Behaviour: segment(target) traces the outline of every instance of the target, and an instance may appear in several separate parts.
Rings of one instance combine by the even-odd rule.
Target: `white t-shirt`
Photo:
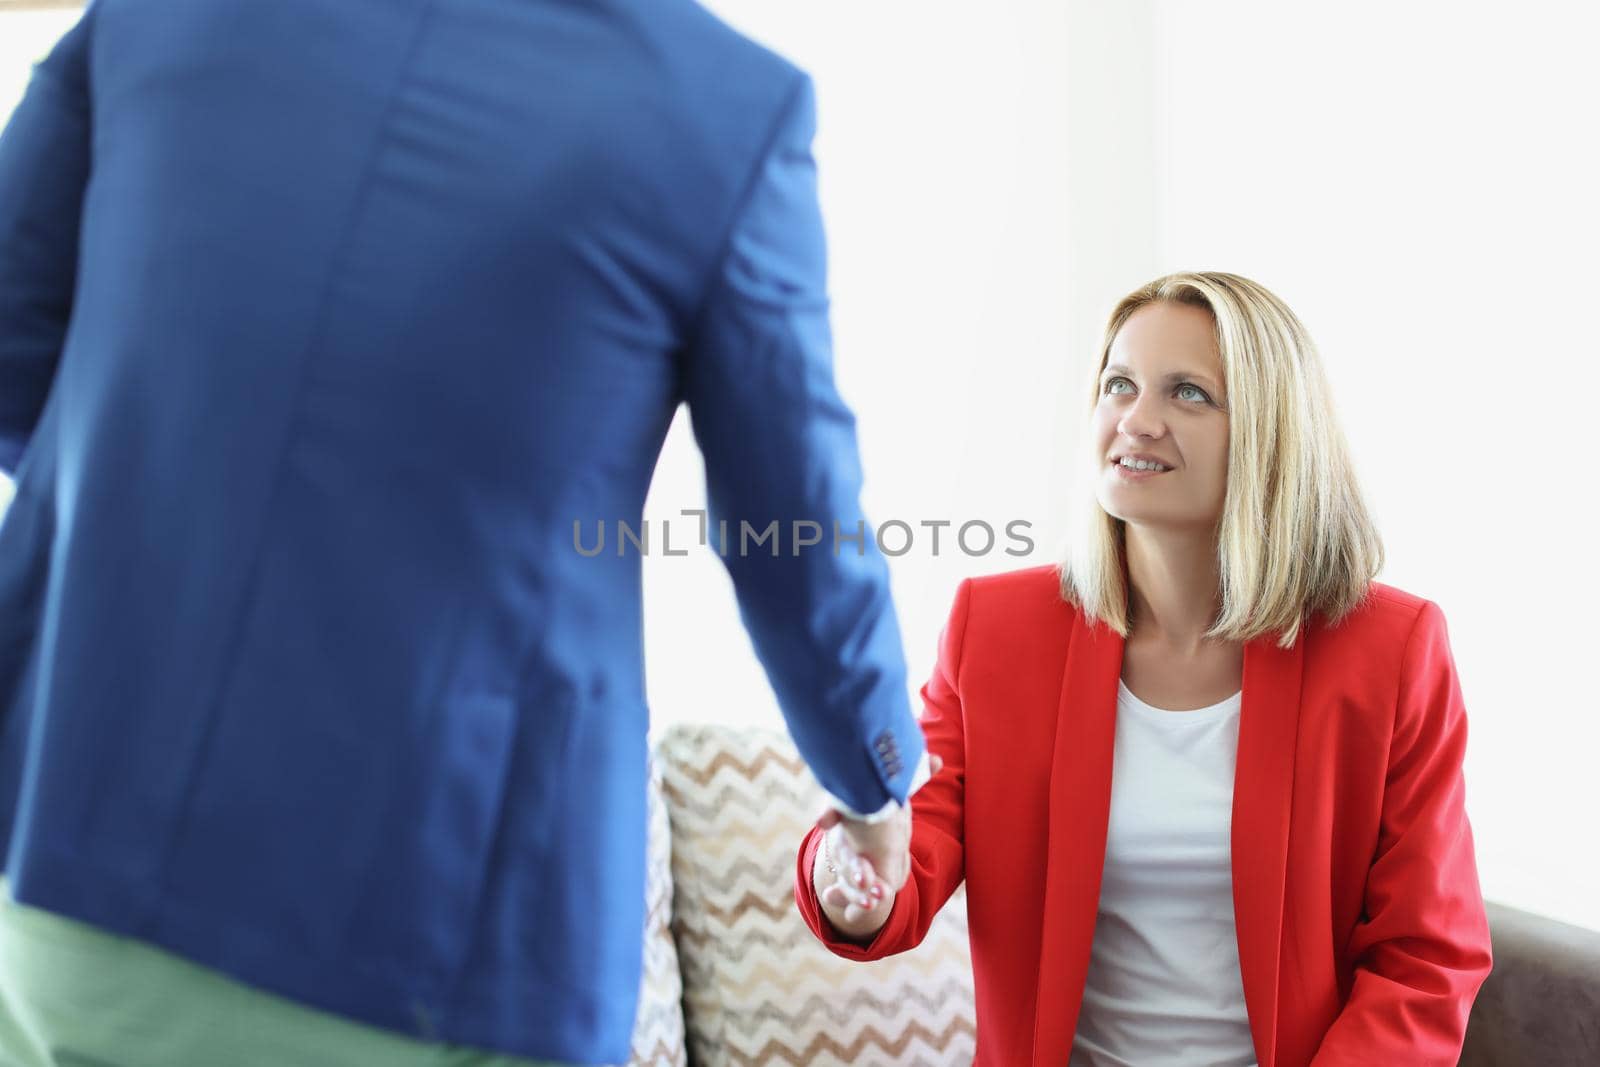
[[[1202,709],[1176,712],[1151,707],[1119,683],[1110,811],[1105,867],[1086,984],[1070,1067],[1254,1067],[1256,1060],[1247,1019],[1238,954],[1231,884],[1231,813],[1241,694]]]

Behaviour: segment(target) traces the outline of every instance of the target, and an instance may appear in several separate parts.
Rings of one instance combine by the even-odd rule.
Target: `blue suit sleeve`
[[[835,390],[826,280],[826,251],[811,145],[816,123],[811,80],[801,74],[750,185],[685,355],[684,384],[695,436],[704,456],[710,505],[709,544],[722,555],[733,581],[742,617],[800,751],[825,789],[856,811],[873,812],[891,800],[904,802],[924,745],[908,700],[900,636],[892,605],[887,567],[859,501],[862,480],[853,415]]]
[[[90,113],[87,56],[91,14],[86,14],[35,70],[25,95],[0,136],[0,472],[13,476],[39,420],[59,362],[72,307],[78,257],[80,214],[90,166]]]

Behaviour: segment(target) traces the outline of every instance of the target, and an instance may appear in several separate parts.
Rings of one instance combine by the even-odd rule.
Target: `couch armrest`
[[[1474,1005],[1465,1038],[1461,1067],[1508,1067],[1600,1064],[1600,933],[1492,903],[1487,906],[1495,964]]]

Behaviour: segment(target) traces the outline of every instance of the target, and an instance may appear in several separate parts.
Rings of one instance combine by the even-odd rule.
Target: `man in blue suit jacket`
[[[833,387],[809,79],[685,0],[98,0],[41,66],[0,142],[0,467],[17,481],[0,536],[0,833],[14,900],[175,954],[301,1004],[404,1035],[579,1063],[625,1060],[640,978],[646,746],[638,553],[578,553],[573,528],[639,521],[652,469],[675,407],[686,401],[705,460],[713,521],[780,523],[784,546],[727,555],[742,613],[799,746],[827,790],[857,812],[904,801],[923,747],[909,704],[884,562],[866,541],[790,552],[792,521],[857,531],[859,474],[852,418]]]

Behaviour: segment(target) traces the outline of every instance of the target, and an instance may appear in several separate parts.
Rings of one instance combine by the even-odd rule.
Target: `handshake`
[[[896,894],[906,884],[911,868],[912,810],[909,803],[872,822],[850,818],[832,807],[816,823],[823,831],[812,871],[813,887],[824,912],[834,929],[844,938],[860,942],[870,941],[888,920]],[[930,755],[930,780],[943,766],[939,757]]]

